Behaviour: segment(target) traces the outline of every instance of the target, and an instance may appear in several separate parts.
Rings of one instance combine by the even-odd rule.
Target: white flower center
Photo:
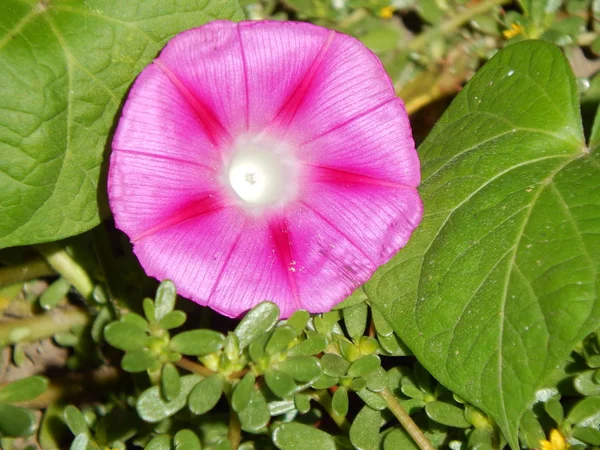
[[[246,137],[238,139],[232,150],[232,155],[227,168],[227,177],[229,184],[239,198],[248,206],[282,206],[294,198],[297,192],[298,164],[292,153],[290,146],[261,136],[250,139]]]

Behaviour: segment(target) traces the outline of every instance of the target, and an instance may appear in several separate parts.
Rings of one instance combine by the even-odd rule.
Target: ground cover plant
[[[600,449],[600,303],[598,299],[600,246],[600,130],[599,101],[600,4],[596,1],[426,1],[342,0],[232,1],[5,0],[0,7],[0,338],[3,348],[0,384],[0,447],[4,449],[358,449]],[[232,319],[177,294],[193,298],[212,277],[192,285],[201,268],[189,273],[176,254],[165,267],[145,273],[133,250],[148,270],[137,238],[116,228],[131,210],[115,208],[114,145],[132,137],[118,122],[133,110],[125,101],[148,91],[131,85],[159,53],[164,77],[177,81],[161,49],[178,33],[219,20],[269,20],[310,22],[331,43],[334,30],[360,39],[384,64],[369,69],[357,53],[366,81],[385,70],[391,79],[385,100],[396,105],[393,91],[403,100],[410,117],[420,165],[422,219],[408,241],[393,245],[394,233],[365,249],[344,247],[344,252],[322,252],[323,270],[283,277],[290,298],[252,298],[249,292],[271,293],[260,281],[239,274],[216,308]],[[315,89],[319,65],[309,65],[297,83],[300,100],[272,115],[274,123],[319,132],[318,100],[339,81],[360,83],[360,74],[332,70],[322,92]],[[338,212],[336,232],[325,239],[334,246],[350,232],[374,233],[364,207]],[[375,182],[359,169],[396,153],[388,142],[358,165],[360,175],[328,172],[318,178],[365,186]],[[302,268],[294,263],[292,240],[276,227],[269,228],[293,275]],[[298,247],[309,254],[325,229],[314,227]],[[306,124],[299,126],[305,92],[317,92]],[[262,207],[273,199],[250,190],[238,195]],[[160,171],[154,166],[132,184],[143,190]],[[227,82],[214,96],[225,106],[245,97],[226,94]],[[396,120],[370,122],[368,129],[395,132]],[[175,240],[161,239],[158,260],[180,245]],[[340,286],[357,288],[344,301],[331,307]],[[216,142],[223,132],[217,119],[205,126]],[[156,232],[167,222],[149,223],[151,216],[136,217]],[[201,102],[193,105],[201,121],[211,117]],[[279,77],[260,99],[276,98]],[[290,67],[302,54],[281,52]],[[218,245],[213,235],[194,239],[204,245]],[[251,123],[252,107],[234,116]],[[355,265],[362,259],[373,261],[373,270]],[[181,113],[184,107],[164,109],[162,116]],[[176,179],[184,160],[168,168]],[[302,290],[321,276],[319,290]],[[144,138],[153,134],[151,123],[139,131]],[[327,60],[328,47],[318,47],[314,52]],[[359,198],[358,188],[337,203]],[[174,182],[180,192],[188,196],[188,185]],[[167,198],[168,189],[160,188],[152,196]],[[278,77],[294,76],[284,65]],[[390,197],[378,193],[372,199],[390,202]],[[139,110],[152,111],[151,102]]]

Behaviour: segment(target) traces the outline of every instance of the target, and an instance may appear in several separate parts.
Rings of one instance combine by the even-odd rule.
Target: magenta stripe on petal
[[[174,280],[180,294],[229,316],[238,316],[265,299],[278,303],[285,318],[301,307],[315,313],[327,311],[353,291],[404,246],[423,215],[422,204],[416,189],[420,179],[419,166],[407,114],[378,58],[354,38],[310,24],[270,21],[233,23],[219,20],[173,37],[157,59],[141,73],[130,92],[113,141],[108,184],[110,202],[117,226],[129,235],[142,266],[151,277]]]

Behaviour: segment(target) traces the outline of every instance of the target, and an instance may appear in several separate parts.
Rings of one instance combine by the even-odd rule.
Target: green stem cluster
[[[90,317],[88,313],[81,308],[73,307],[58,308],[46,313],[22,319],[16,319],[0,323],[0,343],[9,344],[26,341],[30,342],[50,337],[58,333],[70,331],[74,327],[87,325],[90,321]]]
[[[436,450],[421,430],[415,423],[410,416],[397,400],[395,396],[386,388],[380,393],[381,397],[385,400],[388,408],[394,415],[421,450]]]
[[[69,255],[65,248],[55,243],[38,244],[36,248],[39,252],[55,270],[71,283],[75,288],[85,299],[91,299],[94,287],[93,282],[83,267]]]
[[[10,285],[11,284],[26,281],[37,278],[45,277],[54,275],[55,271],[48,264],[43,258],[37,258],[30,261],[20,264],[0,268],[0,286]]]

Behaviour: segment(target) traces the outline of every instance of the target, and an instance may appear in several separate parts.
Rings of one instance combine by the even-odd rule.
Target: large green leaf
[[[367,293],[426,368],[445,385],[492,416],[501,427],[513,448],[517,448],[517,430],[521,415],[576,343],[600,324],[600,304],[598,300],[600,249],[600,152],[585,146],[573,74],[566,59],[555,46],[537,41],[528,41],[507,47],[482,68],[451,105],[419,150],[423,177],[421,190],[426,217],[406,248],[378,272],[367,286]]]
[[[115,0],[3,0],[0,10],[0,163],[0,247],[56,240],[85,231],[99,223],[101,200],[98,190],[103,155],[108,147],[108,136],[123,98],[135,77],[157,54],[169,38],[180,31],[197,26],[217,18],[242,19],[242,12],[237,0],[180,0],[176,1],[152,0],[129,1]]]

